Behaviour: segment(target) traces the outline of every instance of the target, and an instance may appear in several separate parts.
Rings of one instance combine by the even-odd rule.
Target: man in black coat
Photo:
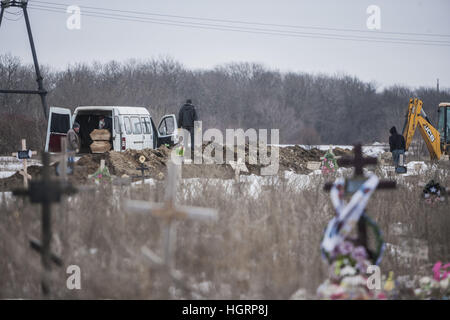
[[[400,154],[404,154],[405,150],[405,140],[403,136],[403,135],[398,134],[395,126],[390,129],[391,136],[390,134],[389,140],[390,150],[391,151],[395,167],[398,167],[399,160]]]
[[[198,119],[197,113],[195,107],[192,103],[192,99],[188,99],[185,104],[181,108],[178,117],[178,128],[182,128],[190,132],[191,148],[191,158],[193,158],[194,150],[194,121],[197,121]],[[184,142],[185,150],[187,149],[187,137],[183,137]]]

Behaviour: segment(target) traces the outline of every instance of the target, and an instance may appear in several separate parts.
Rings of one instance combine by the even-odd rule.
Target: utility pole
[[[8,89],[0,89],[0,93],[9,94],[36,94],[40,95],[42,105],[45,118],[48,119],[46,98],[47,92],[43,85],[43,78],[41,75],[40,71],[36,52],[32,35],[31,28],[27,11],[28,0],[1,0],[0,22],[0,26],[1,26],[3,15],[6,8],[13,7],[17,7],[22,9],[24,15],[28,36],[32,53],[34,66],[37,79],[36,80],[38,84],[38,90],[30,90]]]
[[[439,78],[437,78],[437,92],[439,95]]]

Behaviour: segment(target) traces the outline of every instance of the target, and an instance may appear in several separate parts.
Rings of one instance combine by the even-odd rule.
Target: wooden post
[[[61,152],[57,154],[53,154],[51,155],[52,161],[56,161],[58,162],[57,169],[58,174],[60,178],[63,182],[67,182],[68,181],[68,177],[67,172],[69,167],[70,167],[70,171],[73,175],[74,167],[73,162],[68,165],[69,159],[69,157],[72,157],[76,155],[76,151],[67,151],[67,137],[61,137]]]
[[[61,164],[60,167],[60,174],[62,181],[66,182],[67,180],[67,164],[68,160],[67,149],[67,137],[61,137],[61,159],[59,163]]]
[[[27,164],[27,159],[23,159],[23,171],[24,187],[27,188],[28,188],[28,181]],[[22,150],[26,150],[26,139],[22,139],[21,142],[22,146]],[[31,176],[30,177],[31,179]]]
[[[32,156],[37,154],[37,151],[27,150],[26,143],[26,139],[22,139],[21,142],[21,151],[12,154],[12,155],[17,157],[17,158],[22,160],[23,168],[19,173],[23,176],[23,180],[24,188],[28,188],[28,180],[31,180],[32,176],[28,174],[27,169],[28,166],[27,159],[30,159]]]
[[[189,219],[204,220],[213,220],[217,219],[217,210],[214,209],[188,206],[181,206],[176,204],[176,195],[179,182],[181,166],[180,164],[176,164],[170,159],[167,163],[167,174],[164,203],[152,203],[147,201],[127,200],[125,206],[130,212],[143,213],[149,213],[153,216],[162,220],[163,226],[163,245],[164,257],[160,258],[156,253],[144,246],[141,250],[143,254],[159,267],[163,266],[173,280],[182,286],[181,275],[175,269],[175,261],[174,257],[176,241],[176,231],[175,224],[177,220]]]

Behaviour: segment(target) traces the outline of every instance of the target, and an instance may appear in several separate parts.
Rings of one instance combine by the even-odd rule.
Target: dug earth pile
[[[170,156],[172,150],[165,146],[162,146],[157,149],[129,150],[122,152],[111,151],[101,154],[88,154],[84,155],[75,163],[74,174],[69,176],[69,181],[75,184],[84,184],[94,181],[87,176],[94,173],[99,168],[100,162],[103,158],[111,174],[119,177],[126,176],[130,177],[134,180],[139,180],[142,173],[136,169],[142,164],[138,161],[141,156],[145,157],[144,165],[149,169],[145,171],[145,176],[160,180],[164,179],[166,174],[166,163]],[[289,170],[299,174],[307,174],[311,172],[307,167],[307,161],[318,161],[326,153],[316,148],[308,150],[297,145],[287,147],[279,148],[279,173]],[[234,177],[234,171],[229,164],[217,164],[219,163],[207,164],[183,164],[183,178],[203,177],[214,178],[229,179]],[[0,179],[0,191],[9,191],[23,186],[23,177],[17,172],[8,178]],[[244,174],[250,174],[261,175],[261,168],[267,166],[259,164],[249,164],[249,153],[248,144],[245,147],[245,162],[249,172]],[[28,171],[34,179],[39,179],[43,168],[39,166],[29,166]],[[353,151],[336,148],[332,150],[336,156],[351,156]],[[224,162],[225,161],[227,149],[223,146],[216,146],[217,149],[212,149],[211,157],[215,157],[215,151],[222,149]],[[51,176],[56,177],[55,163],[51,171]],[[237,160],[237,149],[232,151],[234,160]],[[270,160],[271,148],[270,145],[267,149],[267,153]],[[204,144],[203,149],[204,152],[208,144]]]

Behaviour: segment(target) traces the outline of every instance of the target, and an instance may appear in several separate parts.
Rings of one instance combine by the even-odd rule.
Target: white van
[[[72,126],[73,122],[77,122],[81,125],[79,133],[81,141],[80,153],[91,153],[90,146],[92,142],[90,134],[93,130],[98,128],[99,121],[99,117],[104,115],[107,127],[111,134],[111,140],[112,150],[117,151],[123,151],[127,149],[133,149],[140,150],[148,148],[156,148],[163,144],[167,144],[172,145],[178,141],[175,130],[177,126],[176,118],[174,114],[166,115],[160,121],[157,129],[149,112],[146,107],[112,106],[80,106],[75,109],[73,117],[69,108],[50,107],[46,141],[45,151],[50,152],[61,152],[61,137],[66,136],[68,131]]]

